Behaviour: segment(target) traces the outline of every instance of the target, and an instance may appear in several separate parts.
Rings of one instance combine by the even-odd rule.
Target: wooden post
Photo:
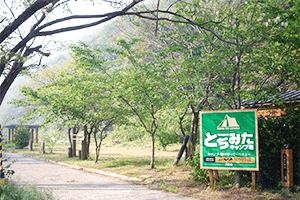
[[[12,128],[11,139],[11,143],[13,143],[14,133],[15,129],[14,131],[14,128]]]
[[[284,144],[281,150],[281,164],[282,182],[282,189],[284,196],[288,196],[290,191],[290,187],[294,186],[293,185],[293,152],[291,144]]]
[[[33,143],[31,138],[29,141],[28,148],[31,152],[33,149]]]
[[[82,158],[82,151],[80,150],[78,150],[78,155],[80,161]]]
[[[11,143],[11,129],[9,127],[8,131],[9,129],[8,136],[8,143]]]
[[[38,143],[38,138],[39,140],[38,135],[38,127],[36,127],[36,143]]]
[[[40,146],[40,154],[44,154],[45,152],[45,145],[44,141],[41,141]]]
[[[34,129],[32,127],[31,132],[31,141],[33,144],[34,140]]]
[[[72,148],[70,146],[68,149],[68,158],[74,157],[71,155],[73,155],[72,152]]]
[[[257,171],[257,180],[260,181],[261,180],[261,176],[260,171]]]
[[[250,172],[252,173],[252,189],[255,190],[256,190],[256,172],[254,171]]]
[[[73,152],[73,157],[76,157],[76,130],[77,129],[73,128],[72,141],[73,139],[72,143],[73,142],[72,148],[73,146],[72,154]]]
[[[217,182],[221,182],[220,181],[218,170],[214,170],[215,177]]]
[[[213,170],[209,170],[209,174],[210,184],[210,188],[213,188],[214,186],[213,174]]]
[[[241,186],[241,176],[240,171],[235,171],[235,185],[236,183],[235,187],[240,188]]]
[[[185,149],[186,149],[189,138],[189,135],[185,135],[185,137],[181,148],[172,166],[173,166],[177,165],[181,158],[183,154]]]

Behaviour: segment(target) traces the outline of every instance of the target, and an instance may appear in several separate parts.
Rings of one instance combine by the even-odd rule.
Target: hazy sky
[[[70,43],[75,43],[84,37],[93,33],[107,23],[111,23],[109,20],[108,22],[92,27],[79,30],[56,34],[51,36],[47,36],[46,38],[38,38],[37,42],[41,43],[45,46],[47,43],[47,49],[51,53],[49,57],[43,57],[43,63],[48,62],[54,58],[58,55],[69,52],[67,48]],[[116,11],[116,9],[112,7],[109,3],[97,3],[93,4],[88,0],[85,1],[81,0],[76,1],[70,1],[70,8],[72,12],[72,15],[89,15],[104,14],[110,12]],[[75,20],[70,20],[59,25],[60,26],[56,25],[47,29],[50,30],[57,29],[57,28],[73,26],[80,25],[100,20],[98,19],[77,19]],[[52,19],[57,19],[71,15],[70,13],[65,11],[61,8],[56,10],[52,15]],[[48,43],[50,39],[52,43]],[[62,44],[63,48],[60,48]]]
[[[70,7],[74,15],[85,15],[102,14],[110,12],[117,10],[113,8],[108,3],[94,4],[94,5],[88,1],[84,1],[80,0],[82,1],[73,1],[70,3]],[[90,34],[95,30],[99,29],[102,25],[98,25],[98,26],[93,27],[76,31],[69,32],[57,34],[54,37],[58,39],[69,40],[77,40],[81,38],[86,34]],[[98,21],[94,19],[92,20],[83,19],[81,20],[71,20],[63,24],[61,24],[61,27],[73,25],[79,25],[88,22]],[[65,13],[60,9],[57,13],[55,17],[59,18],[70,15],[70,13]]]

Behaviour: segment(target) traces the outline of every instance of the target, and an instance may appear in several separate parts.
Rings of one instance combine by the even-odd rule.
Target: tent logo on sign
[[[235,130],[240,129],[240,127],[236,120],[236,118],[231,117],[227,115],[226,115],[223,121],[218,125],[217,130]]]

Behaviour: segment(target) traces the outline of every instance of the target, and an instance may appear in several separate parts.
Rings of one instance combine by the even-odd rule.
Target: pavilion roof
[[[16,128],[18,126],[24,126],[30,128],[30,129],[35,128],[39,128],[42,126],[38,125],[25,125],[14,124],[10,125],[6,125],[2,127],[5,128]]]
[[[298,102],[300,102],[300,90],[291,90],[285,93],[279,93],[276,99],[280,99],[284,101],[285,104],[293,103]],[[262,106],[266,106],[271,105],[274,103],[274,97],[270,97],[269,99],[265,100],[260,100],[256,102],[252,99],[247,101],[242,102],[242,104],[241,105],[245,107],[249,107],[254,105],[254,107]],[[253,104],[255,103],[255,105]]]

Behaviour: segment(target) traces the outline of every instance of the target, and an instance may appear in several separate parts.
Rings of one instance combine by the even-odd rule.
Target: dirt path
[[[52,190],[56,199],[63,200],[108,200],[112,199],[123,200],[192,200],[194,199],[156,190],[152,190],[142,186],[132,184],[118,179],[91,173],[85,172],[82,170],[70,169],[70,168],[22,156],[18,154],[4,152],[5,156],[10,158],[9,159],[4,166],[13,160],[18,160],[9,168],[15,171],[15,174],[12,179],[17,180],[22,184],[29,183],[34,183],[40,188],[46,188]]]

